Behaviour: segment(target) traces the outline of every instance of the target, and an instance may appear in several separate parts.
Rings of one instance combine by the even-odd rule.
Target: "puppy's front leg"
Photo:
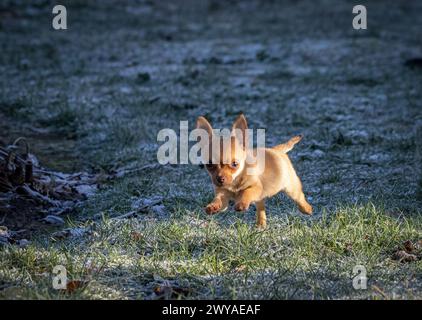
[[[266,221],[265,204],[265,200],[260,200],[262,201],[257,201],[256,206],[256,215],[257,213],[256,219],[257,217],[256,222],[257,227],[261,229],[265,229],[266,227]]]
[[[260,199],[262,192],[262,188],[259,186],[253,186],[241,191],[236,198],[236,201],[234,209],[237,211],[246,211],[249,207],[251,203],[260,200]]]
[[[216,189],[215,192],[215,196],[212,202],[207,205],[205,209],[206,213],[209,214],[214,214],[220,211],[225,210],[228,206],[228,205],[231,195],[229,192],[223,189]]]

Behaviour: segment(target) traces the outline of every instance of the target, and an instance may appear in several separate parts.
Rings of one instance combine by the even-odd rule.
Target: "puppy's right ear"
[[[198,117],[196,124],[196,128],[198,129],[202,129],[206,131],[208,133],[209,137],[212,137],[212,128],[210,124],[204,117],[200,116],[201,117]]]
[[[211,161],[212,157],[211,158],[212,152],[212,145],[213,130],[210,124],[204,117],[201,116],[197,118],[196,127],[198,129],[206,130],[204,131],[209,135],[203,137],[201,132],[200,144],[201,148],[204,148],[204,150],[201,154],[202,159],[203,163],[208,163]]]

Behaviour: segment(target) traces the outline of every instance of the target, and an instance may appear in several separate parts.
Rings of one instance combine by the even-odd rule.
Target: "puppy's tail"
[[[285,143],[275,146],[271,149],[273,149],[280,153],[286,153],[292,150],[295,145],[303,138],[303,135],[297,135]]]

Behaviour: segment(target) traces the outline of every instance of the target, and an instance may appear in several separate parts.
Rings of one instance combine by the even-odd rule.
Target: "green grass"
[[[401,218],[391,217],[385,214],[385,210],[372,204],[339,208],[331,215],[312,221],[296,216],[270,218],[268,230],[260,231],[248,223],[235,218],[231,224],[195,211],[176,212],[166,221],[147,221],[143,219],[120,220],[104,219],[94,224],[91,235],[82,241],[66,240],[54,242],[46,236],[27,248],[5,247],[0,252],[0,277],[3,283],[0,298],[144,298],[152,294],[153,288],[161,283],[163,279],[178,282],[173,286],[185,288],[183,298],[342,298],[384,298],[372,289],[373,284],[380,288],[389,296],[422,298],[419,292],[394,283],[394,279],[415,277],[419,280],[422,273],[422,262],[401,263],[391,259],[392,255],[406,240],[417,241],[421,239],[422,221],[421,217]],[[68,269],[69,279],[88,280],[88,286],[70,293],[64,293],[51,287],[51,274],[53,267],[60,263]],[[354,290],[352,286],[352,269],[357,264],[366,266],[368,273],[368,290]],[[132,284],[132,291],[126,288],[127,281]]]

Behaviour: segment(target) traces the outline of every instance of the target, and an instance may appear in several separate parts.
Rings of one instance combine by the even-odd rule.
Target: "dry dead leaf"
[[[377,292],[386,299],[389,299],[388,295],[381,289],[378,286],[374,285],[373,284],[372,289]]]
[[[234,269],[235,272],[243,272],[246,268],[246,266],[244,265],[240,265],[235,268]]]
[[[88,282],[89,281],[81,280],[72,280],[67,282],[66,290],[67,291],[65,292],[70,294],[76,291],[76,290],[83,289],[87,286]]]
[[[143,237],[143,234],[139,232],[134,231],[134,232],[131,233],[131,236],[132,240],[136,241],[140,241]]]
[[[415,247],[413,243],[409,240],[407,240],[406,242],[405,240],[404,247],[406,252],[411,253],[414,251]]]
[[[412,262],[418,260],[417,256],[416,255],[407,253],[405,250],[400,250],[396,252],[393,255],[392,259],[401,262]]]
[[[191,291],[189,288],[187,288],[179,286],[173,286],[169,284],[159,284],[161,285],[156,285],[153,290],[156,296],[156,299],[177,299],[181,297],[187,296]]]

